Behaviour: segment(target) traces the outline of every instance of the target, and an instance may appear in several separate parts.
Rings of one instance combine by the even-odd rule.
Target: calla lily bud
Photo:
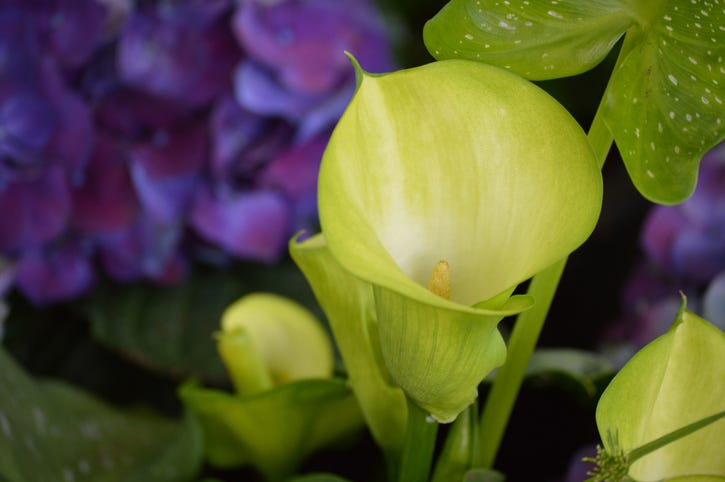
[[[217,347],[238,393],[249,395],[295,380],[314,378],[329,378],[332,374],[334,366],[333,349],[329,338],[315,316],[302,306],[288,298],[266,293],[254,293],[246,296],[229,306],[222,316],[222,331],[217,336]]]
[[[402,449],[407,417],[407,404],[404,393],[395,385],[387,371],[380,352],[378,331],[371,285],[356,278],[345,271],[331,255],[322,234],[318,234],[299,243],[296,237],[290,241],[290,254],[309,282],[328,319],[353,389],[373,438],[391,461],[397,460]]]
[[[222,330],[217,336],[218,349],[235,386],[236,394],[203,387],[195,382],[186,383],[178,391],[183,405],[194,414],[203,429],[205,457],[212,466],[226,468],[251,465],[270,481],[286,480],[308,456],[320,449],[347,439],[362,428],[363,420],[357,401],[345,380],[333,378],[333,353],[330,340],[314,315],[296,302],[274,294],[256,293],[245,296],[228,307],[222,317]]]
[[[722,451],[725,446],[725,418],[721,418],[634,460],[627,460],[627,454],[635,453],[637,449],[677,430],[725,411],[725,333],[710,323],[686,310],[683,304],[677,319],[669,331],[640,350],[621,370],[604,392],[597,407],[596,418],[606,453],[621,453],[628,469],[628,476],[638,481],[698,481],[725,480],[725,458]]]
[[[321,164],[318,191],[321,226],[331,254],[347,273],[371,285],[378,324],[380,350],[390,375],[406,394],[439,421],[451,421],[476,398],[479,381],[505,360],[505,345],[496,328],[500,319],[531,307],[532,299],[510,296],[517,284],[569,254],[585,240],[594,228],[601,207],[602,181],[593,152],[581,128],[559,104],[538,87],[506,71],[474,62],[453,59],[384,75],[367,74],[358,67],[358,89],[332,135]]]

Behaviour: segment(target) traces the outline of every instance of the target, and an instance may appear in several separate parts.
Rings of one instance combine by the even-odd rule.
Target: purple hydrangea
[[[0,8],[0,168],[0,254],[8,263],[3,272],[28,299],[40,304],[72,298],[88,291],[101,276],[124,282],[150,280],[162,283],[178,282],[198,261],[242,259],[273,264],[284,254],[287,240],[295,231],[316,229],[316,172],[327,138],[354,90],[354,73],[343,51],[350,51],[369,71],[391,71],[390,48],[380,16],[370,0],[282,0],[278,1],[182,0],[99,2],[95,0],[8,0]]]
[[[624,344],[618,344],[620,362],[624,362],[638,349],[666,331],[672,322],[682,301],[680,292],[686,295],[688,308],[725,330],[725,142],[709,152],[703,159],[695,192],[687,201],[675,206],[655,206],[645,219],[641,235],[642,245],[646,258],[630,278],[623,292],[622,305],[626,308],[622,322],[615,325],[608,337],[610,342],[627,340]]]

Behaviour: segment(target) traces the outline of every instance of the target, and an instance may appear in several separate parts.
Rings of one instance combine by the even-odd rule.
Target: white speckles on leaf
[[[63,468],[63,476],[65,481],[68,482],[74,482],[75,478],[73,470],[69,468],[65,468],[64,470]]]
[[[42,436],[45,436],[47,433],[46,421],[44,412],[37,406],[32,408],[33,415],[38,433]]]
[[[12,430],[8,420],[5,415],[4,413],[0,412],[0,426],[6,438],[9,439],[12,437]]]
[[[672,84],[676,86],[678,85],[678,81],[676,77],[674,75],[670,74],[668,74],[668,78]]]
[[[563,19],[563,16],[559,13],[555,11],[551,10],[550,10],[546,13],[550,16],[559,19]]]

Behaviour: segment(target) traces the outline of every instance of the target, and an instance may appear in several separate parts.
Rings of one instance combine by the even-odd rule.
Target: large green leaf
[[[37,381],[28,376],[16,362],[0,347],[0,478],[9,482],[87,481],[106,482],[182,481],[191,480],[200,467],[202,446],[199,428],[190,416],[182,424],[146,414],[123,413],[68,385],[59,382]]]
[[[548,1],[526,0],[488,1],[484,0],[452,0],[432,19],[424,27],[424,41],[429,51],[436,59],[465,58],[503,67],[531,80],[540,80],[564,77],[585,72],[600,63],[632,22],[622,7],[620,0],[600,0],[592,1],[570,0]]]
[[[604,120],[614,137],[629,174],[638,190],[650,200],[662,203],[677,203],[687,198],[694,190],[700,157],[724,138],[723,103],[725,96],[725,70],[722,59],[725,52],[725,10],[717,2],[669,0],[601,0],[585,2],[574,0],[535,1],[523,0],[490,1],[482,0],[451,0],[426,26],[424,34],[427,48],[437,59],[466,58],[500,66],[533,80],[556,78],[585,72],[601,61],[622,34],[628,32],[618,67],[613,74],[603,105]]]
[[[301,273],[290,263],[273,266],[249,264],[238,270],[197,272],[181,284],[174,286],[157,286],[146,284],[135,284],[126,286],[108,285],[99,288],[87,306],[94,334],[99,340],[145,366],[180,377],[190,375],[219,381],[226,380],[226,374],[219,357],[212,335],[219,330],[221,315],[228,305],[245,294],[255,291],[266,291],[284,294],[298,300],[313,302],[312,295]]]
[[[723,107],[725,96],[725,69],[722,58],[725,53],[725,9],[710,2],[687,2],[673,0],[662,2],[650,25],[632,32],[632,46],[613,74],[604,104],[604,118],[614,137],[629,174],[639,191],[650,200],[661,203],[677,203],[687,198],[695,188],[699,163],[704,153],[725,137],[725,117]]]
[[[526,369],[526,376],[528,380],[536,382],[550,382],[568,389],[582,398],[592,400],[600,393],[601,386],[614,374],[615,370],[611,362],[602,356],[595,353],[573,349],[563,349],[544,348],[535,350]]]

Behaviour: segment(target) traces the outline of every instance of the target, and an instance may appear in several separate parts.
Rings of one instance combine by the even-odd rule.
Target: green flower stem
[[[670,443],[686,436],[719,420],[725,416],[725,410],[690,424],[686,426],[662,436],[648,443],[633,450],[629,454],[628,461],[630,465],[642,457]]]
[[[422,409],[408,398],[408,415],[405,439],[397,480],[401,482],[427,482],[429,476],[436,439],[438,424]]]
[[[528,292],[537,302],[533,308],[520,314],[517,319],[508,344],[507,362],[499,369],[485,404],[479,423],[479,452],[473,455],[473,468],[492,468],[515,401],[522,383],[527,365],[535,347],[567,261],[565,258],[532,277]],[[602,113],[606,95],[606,90],[589,130],[588,136],[600,167],[603,166],[614,139],[604,121]],[[627,35],[614,67],[615,71],[635,43],[634,36]]]
[[[502,438],[522,382],[525,370],[538,339],[566,263],[565,258],[536,275],[532,280],[528,292],[536,300],[536,304],[529,310],[519,315],[508,345],[508,360],[499,370],[487,399],[479,424],[480,451],[474,455],[473,468],[492,468]]]

